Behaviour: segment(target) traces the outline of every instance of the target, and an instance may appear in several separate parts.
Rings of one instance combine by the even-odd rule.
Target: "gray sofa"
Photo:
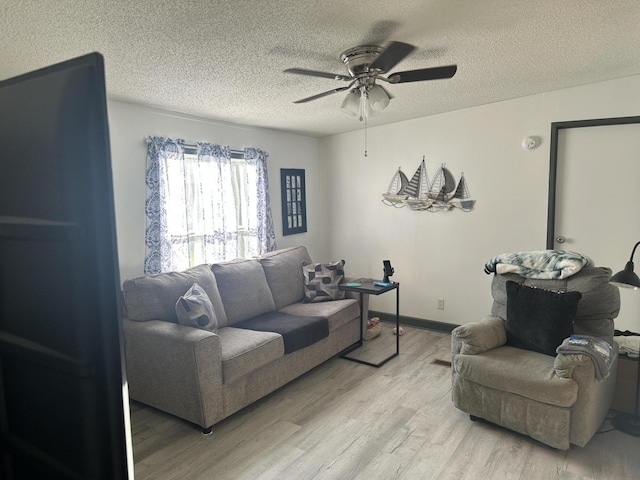
[[[123,287],[125,313],[124,333],[127,374],[131,398],[199,425],[206,434],[216,423],[282,386],[342,351],[360,339],[360,311],[358,301],[352,298],[304,304],[304,287],[302,262],[312,262],[305,247],[295,247],[268,253],[255,259],[239,260],[199,266],[186,271],[147,276],[125,281]],[[328,318],[328,336],[291,353],[286,353],[283,337],[277,333],[235,327],[242,322],[276,315],[273,311],[295,316]],[[198,283],[206,292],[212,303],[219,326],[218,333],[179,324],[175,307],[177,301],[194,283]]]
[[[492,315],[485,317],[481,322],[462,325],[452,330],[452,397],[454,405],[464,412],[529,436],[552,447],[566,450],[572,444],[582,447],[588,443],[603,421],[612,403],[615,386],[617,363],[617,348],[613,342],[614,318],[618,315],[620,304],[618,288],[608,283],[612,270],[602,267],[585,267],[578,273],[563,280],[542,280],[526,279],[514,274],[494,275],[491,288],[493,297]],[[505,322],[507,315],[507,296],[506,285],[508,281],[537,288],[564,292],[579,291],[582,295],[573,324],[575,334],[595,336],[612,344],[613,357],[608,376],[600,381],[596,376],[595,366],[591,358],[583,354],[560,354],[552,356],[507,345]]]

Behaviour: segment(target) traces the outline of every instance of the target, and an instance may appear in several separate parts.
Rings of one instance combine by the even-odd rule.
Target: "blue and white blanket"
[[[592,264],[591,260],[587,257],[574,252],[559,250],[538,251],[502,254],[492,258],[485,264],[484,271],[488,274],[494,273],[498,274],[515,273],[525,278],[546,279],[564,279],[579,272],[585,266]]]

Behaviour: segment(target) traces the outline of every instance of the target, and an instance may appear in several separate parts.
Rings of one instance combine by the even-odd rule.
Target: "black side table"
[[[381,286],[375,285],[374,281],[362,281],[360,286],[350,286],[343,284],[338,287],[342,290],[359,293],[360,317],[360,339],[352,345],[348,347],[338,355],[342,358],[359,363],[378,368],[383,365],[391,359],[399,355],[399,283],[394,282],[387,286]],[[363,331],[365,323],[363,307],[363,301],[364,295],[380,295],[392,290],[396,290],[396,351],[378,363],[373,363],[347,356],[348,354],[361,347],[364,343],[363,336]]]
[[[632,436],[640,437],[640,419],[638,414],[640,399],[640,357],[630,357],[619,353],[619,362],[621,357],[625,357],[632,361],[635,361],[637,370],[635,402],[633,413],[619,413],[618,415],[611,419],[611,424],[617,429]]]

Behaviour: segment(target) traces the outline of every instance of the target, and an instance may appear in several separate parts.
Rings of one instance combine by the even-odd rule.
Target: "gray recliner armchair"
[[[585,446],[601,425],[612,403],[615,386],[617,362],[617,349],[613,340],[614,329],[613,320],[618,314],[620,305],[618,288],[608,283],[612,272],[608,268],[587,266],[574,275],[562,280],[526,279],[512,273],[494,275],[491,286],[493,298],[492,315],[485,317],[481,322],[462,325],[452,331],[452,398],[455,406],[473,417],[478,417],[531,437],[552,447],[567,450],[570,445]],[[508,345],[505,324],[507,316],[507,281],[512,281],[522,285],[563,292],[579,291],[582,297],[578,303],[573,328],[575,334],[592,336],[605,340],[612,345],[612,358],[608,365],[608,374],[600,375],[592,358],[584,354],[558,354],[554,356]]]

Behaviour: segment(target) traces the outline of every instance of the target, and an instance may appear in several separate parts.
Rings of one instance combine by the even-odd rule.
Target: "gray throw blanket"
[[[313,344],[329,336],[329,328],[328,319],[324,317],[304,316],[291,315],[279,312],[269,312],[264,314],[233,324],[233,328],[243,328],[256,331],[273,332],[280,334],[283,338],[284,348],[285,354],[289,354]]]
[[[494,273],[498,274],[515,273],[525,278],[544,279],[564,279],[579,272],[583,267],[592,263],[588,257],[572,252],[561,250],[538,251],[501,254],[491,259],[485,264],[484,271],[488,274]]]
[[[565,339],[559,347],[555,351],[560,354],[583,354],[591,358],[594,364],[594,368],[596,379],[600,381],[608,377],[610,368],[613,361],[614,357],[611,353],[611,347],[607,342],[590,336],[574,335]]]

